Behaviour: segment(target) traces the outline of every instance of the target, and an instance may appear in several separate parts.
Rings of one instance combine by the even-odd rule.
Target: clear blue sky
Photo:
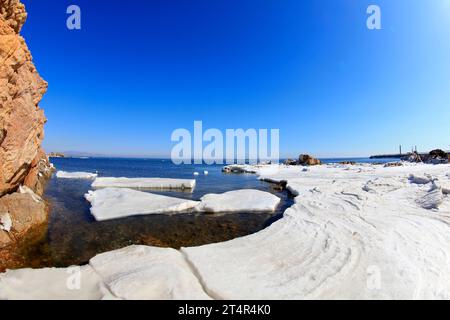
[[[422,150],[438,147],[448,149],[450,140],[450,0],[332,0],[326,1],[272,0],[178,0],[57,0],[23,0],[29,13],[29,18],[22,32],[31,50],[38,70],[49,83],[49,90],[40,104],[48,118],[44,147],[49,151],[81,151],[108,154],[167,156],[173,146],[169,136],[175,128],[192,128],[194,120],[202,120],[206,128],[280,128],[281,156],[295,156],[304,151],[320,156],[362,156],[384,152],[395,152],[401,143],[406,149],[415,144]],[[378,4],[382,10],[382,30],[372,32],[366,28],[366,10],[369,4]],[[82,12],[82,31],[71,31],[66,28],[66,8],[71,4],[80,5]]]

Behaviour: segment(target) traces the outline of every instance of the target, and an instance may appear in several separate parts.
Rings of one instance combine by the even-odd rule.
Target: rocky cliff
[[[47,84],[39,75],[32,61],[32,57],[24,39],[19,34],[27,16],[24,5],[18,0],[0,0],[0,250],[22,238],[25,233],[38,224],[42,224],[46,219],[45,205],[39,196],[43,193],[45,183],[51,174],[52,170],[47,157],[41,147],[44,136],[43,130],[46,119],[43,112],[38,105],[47,88]]]

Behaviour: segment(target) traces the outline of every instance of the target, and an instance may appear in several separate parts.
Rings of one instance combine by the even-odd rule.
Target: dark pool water
[[[263,213],[238,213],[159,215],[138,216],[102,222],[96,222],[89,212],[90,205],[84,198],[84,194],[91,189],[89,180],[59,179],[53,177],[47,186],[45,197],[50,202],[50,214],[48,226],[38,230],[32,238],[24,242],[16,254],[15,268],[24,267],[62,267],[87,263],[96,254],[136,244],[178,248],[185,246],[195,246],[224,241],[254,233],[266,227],[281,217],[285,209],[293,204],[293,198],[285,191],[276,190],[273,185],[259,181],[255,175],[238,175],[221,173],[221,165],[174,165],[170,160],[158,159],[117,159],[95,158],[83,159],[69,158],[51,160],[58,170],[96,172],[101,176],[122,177],[148,177],[193,178],[197,179],[197,185],[193,193],[181,192],[155,192],[160,194],[196,200],[208,193],[220,193],[238,189],[251,188],[267,191],[277,195],[282,201],[276,212],[271,214]],[[194,177],[193,172],[200,172],[199,176]],[[204,170],[208,171],[209,175],[203,175]]]

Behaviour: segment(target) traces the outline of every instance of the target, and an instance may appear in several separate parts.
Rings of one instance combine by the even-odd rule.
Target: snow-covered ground
[[[196,184],[196,179],[180,179],[158,178],[126,178],[104,177],[100,177],[95,179],[92,185],[93,188],[104,188],[108,187],[121,188],[149,189],[194,189]]]
[[[406,164],[400,167],[386,167],[374,165],[326,165],[308,168],[298,167],[251,167],[262,179],[270,181],[287,181],[289,189],[297,195],[294,205],[285,211],[284,218],[258,233],[226,242],[179,250],[132,247],[103,254],[91,260],[89,265],[102,280],[91,280],[76,298],[97,298],[98,295],[85,295],[91,285],[109,289],[105,298],[146,299],[191,298],[240,299],[450,299],[450,205],[448,190],[450,179],[450,165]],[[38,285],[32,274],[39,271],[19,270],[0,275],[0,298],[28,297],[31,287]],[[66,293],[63,288],[58,296],[51,288],[59,288],[66,279],[56,276],[48,278],[49,285],[40,287],[36,294],[41,298],[66,298]],[[427,178],[428,182],[417,177]]]
[[[94,179],[98,176],[96,173],[82,172],[71,172],[61,171],[57,171],[56,176],[57,178],[64,179]]]

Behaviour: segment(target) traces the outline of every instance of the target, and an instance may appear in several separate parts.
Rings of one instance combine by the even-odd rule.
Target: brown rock
[[[416,152],[414,152],[408,156],[402,159],[409,162],[413,162],[418,163],[422,162],[422,157]]]
[[[41,199],[37,200],[32,195],[25,193],[14,193],[0,198],[0,214],[9,214],[12,222],[12,226],[9,232],[0,229],[0,248],[2,248],[12,244],[23,237],[30,229],[45,222],[48,214],[45,202]]]
[[[432,150],[429,154],[429,156],[433,158],[437,158],[448,159],[448,153],[440,149],[435,149],[437,150]]]
[[[287,159],[284,163],[284,164],[289,166],[293,165],[297,165],[297,161],[292,159]]]
[[[308,166],[319,165],[321,164],[321,162],[320,160],[313,157],[309,155],[305,154],[304,155],[300,155],[298,163],[300,165]]]
[[[25,7],[17,0],[0,0],[0,120],[0,196],[15,191],[19,185],[23,184],[26,179],[35,179],[27,176],[39,174],[36,170],[32,170],[33,164],[37,164],[45,155],[40,148],[44,135],[43,128],[46,121],[43,111],[37,106],[47,88],[47,84],[38,74],[32,62],[32,57],[24,40],[18,33],[26,19]]]
[[[19,34],[27,16],[24,5],[18,0],[0,0],[0,214],[8,214],[12,220],[12,227],[11,231],[0,230],[0,249],[19,241],[30,229],[46,221],[47,216],[46,205],[36,195],[42,195],[45,183],[53,172],[47,157],[41,148],[41,144],[44,137],[44,125],[46,121],[44,114],[38,105],[47,88],[47,84],[39,75],[32,61],[32,57],[24,40]],[[22,188],[22,193],[16,191],[23,185],[31,189]]]
[[[25,6],[18,0],[0,0],[0,17],[4,20],[7,25],[17,33],[19,33],[21,29],[27,18],[27,14],[25,10]]]
[[[339,162],[339,164],[346,165],[356,165],[356,162],[352,161],[341,161],[343,162]]]
[[[383,166],[386,167],[398,167],[403,166],[403,163],[399,162],[389,162],[391,163],[387,163]]]

